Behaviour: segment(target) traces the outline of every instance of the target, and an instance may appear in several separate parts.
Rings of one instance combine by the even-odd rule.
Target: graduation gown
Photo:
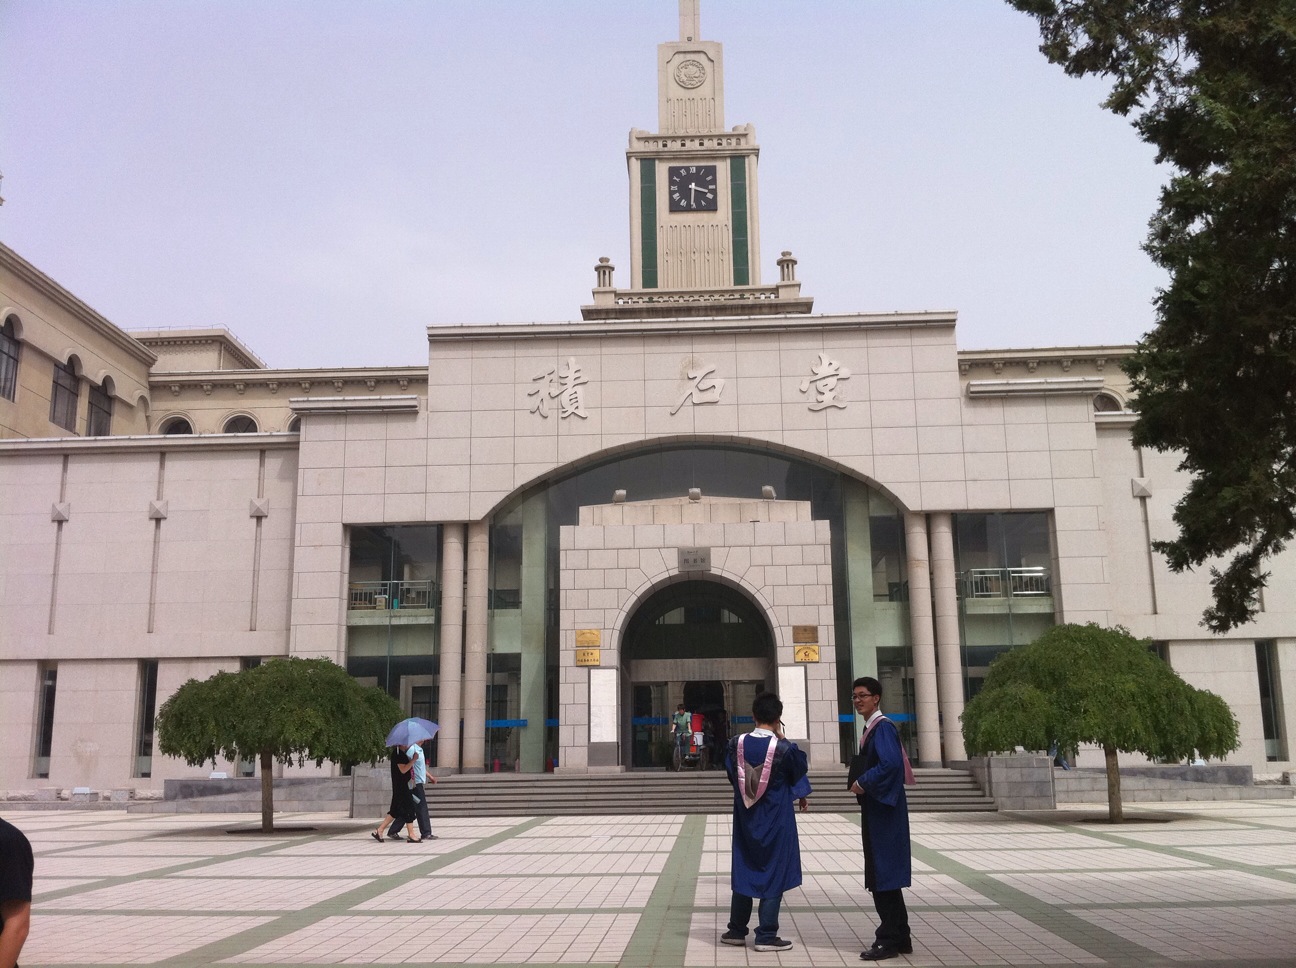
[[[772,898],[801,885],[802,877],[794,802],[794,787],[800,784],[808,793],[808,786],[804,782],[808,766],[806,754],[789,740],[779,740],[766,793],[749,809],[745,806],[738,783],[737,766],[737,737],[733,737],[726,746],[725,768],[734,790],[732,865],[732,889],[735,893],[755,898]],[[773,737],[748,737],[744,743],[744,757],[749,768],[760,769]]]
[[[911,886],[911,850],[907,801],[904,789],[904,766],[898,730],[890,720],[883,720],[872,730],[859,754],[853,759],[848,775],[848,787],[857,780],[866,793],[856,796],[862,811],[866,867],[866,886],[872,891],[887,891]]]

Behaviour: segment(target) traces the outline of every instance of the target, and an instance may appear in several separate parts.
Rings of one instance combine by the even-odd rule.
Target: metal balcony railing
[[[349,584],[348,610],[367,609],[382,610],[397,609],[434,609],[439,602],[435,582],[428,580],[417,581],[385,581],[353,582]]]
[[[1015,598],[1022,597],[1045,597],[1051,595],[1051,576],[1044,567],[999,568],[970,569],[962,574],[958,584],[962,597],[972,599]]]

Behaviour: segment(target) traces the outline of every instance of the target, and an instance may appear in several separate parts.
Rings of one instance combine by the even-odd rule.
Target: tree
[[[1215,694],[1190,686],[1165,662],[1123,628],[1105,628],[1091,624],[1054,626],[1031,644],[1003,653],[991,665],[982,691],[968,703],[962,717],[964,738],[968,751],[977,755],[1011,750],[1019,746],[1027,749],[1074,748],[1082,744],[1101,745],[1105,758],[1110,822],[1119,823],[1123,818],[1117,752],[1140,753],[1152,758],[1178,760],[1197,753],[1204,757],[1221,757],[1238,747],[1237,723],[1227,704]]]
[[[1136,391],[1134,445],[1178,453],[1192,481],[1173,511],[1179,535],[1153,544],[1176,572],[1210,563],[1213,603],[1203,614],[1203,625],[1220,634],[1254,618],[1268,575],[1261,568],[1296,532],[1296,13],[1290,0],[1008,0],[1012,6],[1039,19],[1045,56],[1074,76],[1097,74],[1113,78],[1114,86],[1103,106],[1123,116],[1134,115],[1134,128],[1176,172],[1163,191],[1143,249],[1170,274],[1170,284],[1156,295],[1157,324],[1123,365]],[[1213,563],[1233,554],[1223,572]]]
[[[263,833],[273,831],[272,763],[300,765],[312,758],[318,767],[326,760],[344,763],[374,762],[384,754],[386,733],[404,714],[398,703],[377,687],[362,686],[341,667],[326,659],[289,658],[274,659],[240,672],[221,672],[203,681],[189,680],[161,706],[156,723],[159,750],[166,755],[183,757],[191,766],[224,759],[258,758],[261,772]]]

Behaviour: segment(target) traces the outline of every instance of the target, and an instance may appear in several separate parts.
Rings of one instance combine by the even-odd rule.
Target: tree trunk
[[[260,752],[262,816],[262,833],[273,833],[273,761],[270,751],[264,750]]]
[[[1109,823],[1123,823],[1123,809],[1121,796],[1119,767],[1117,761],[1117,750],[1108,744],[1104,748],[1107,783],[1109,811]]]

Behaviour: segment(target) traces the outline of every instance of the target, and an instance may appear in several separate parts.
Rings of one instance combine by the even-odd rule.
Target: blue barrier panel
[[[883,713],[887,718],[894,722],[912,722],[915,717],[910,714],[901,714]],[[838,719],[840,723],[848,723],[853,722],[856,718],[855,713],[839,714]]]
[[[498,720],[487,720],[485,724],[487,728],[517,727],[525,727],[529,724],[527,719],[502,719]]]
[[[669,717],[632,717],[631,726],[644,726],[669,725]]]

